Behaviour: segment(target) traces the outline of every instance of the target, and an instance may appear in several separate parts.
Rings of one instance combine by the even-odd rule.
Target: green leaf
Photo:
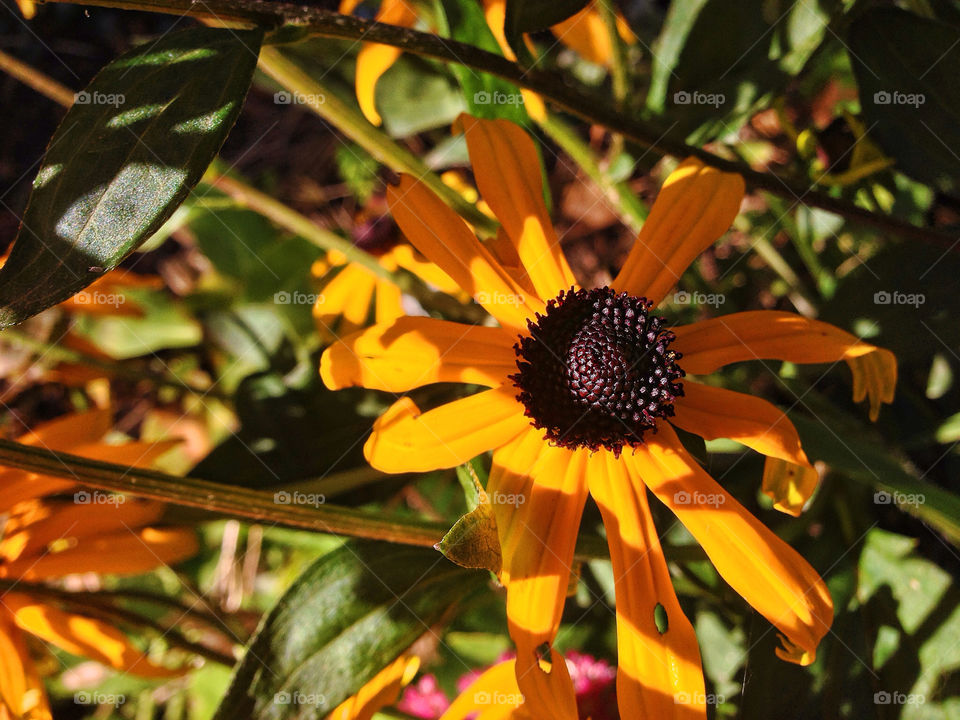
[[[850,55],[858,85],[861,105],[869,133],[886,153],[895,159],[897,168],[918,180],[934,184],[944,191],[955,191],[960,185],[960,163],[954,150],[960,146],[960,85],[955,81],[960,72],[960,30],[953,26],[893,8],[882,8],[866,12],[852,25],[849,35]]]
[[[818,410],[819,422],[791,412],[789,416],[796,427],[811,458],[824,461],[833,469],[841,471],[845,476],[875,489],[873,502],[877,505],[896,505],[906,512],[930,524],[956,545],[960,545],[960,496],[931,483],[918,478],[901,462],[891,454],[886,446],[872,439],[870,429],[849,419],[842,428],[830,428],[830,418]]]
[[[352,542],[320,558],[291,587],[263,621],[235,673],[225,697],[214,718],[220,720],[247,718],[254,720],[281,720],[287,718],[323,718],[411,645],[421,635],[441,620],[452,606],[485,581],[485,575],[456,567],[431,550],[373,542]]]
[[[163,225],[192,189],[215,156],[238,115],[255,67],[263,32],[197,28],[169,34],[127,52],[106,66],[77,98],[53,136],[34,186],[18,237],[6,265],[0,270],[0,326],[15,324],[73,295],[115,266]]]
[[[546,29],[576,14],[589,4],[589,0],[506,0],[505,27],[516,33],[528,33]]]
[[[458,477],[465,486],[463,475],[468,475],[472,487],[468,504],[473,508],[459,519],[435,547],[447,558],[458,565],[468,568],[487,569],[498,575],[502,567],[502,558],[496,521],[490,499],[480,482],[471,464],[458,466]]]
[[[468,112],[474,116],[488,119],[505,118],[522,125],[529,125],[529,118],[524,108],[522,93],[517,86],[493,75],[475,70],[459,64],[454,64],[450,66],[462,89]],[[475,0],[441,0],[449,37],[499,55],[502,51],[486,22],[482,8]]]
[[[699,143],[736,131],[747,118],[785,88],[823,41],[834,2],[812,3],[806,2],[772,3],[767,0],[748,0],[734,4],[723,0],[677,0],[671,6],[653,53],[651,84],[646,103],[651,111],[664,114],[677,134]]]

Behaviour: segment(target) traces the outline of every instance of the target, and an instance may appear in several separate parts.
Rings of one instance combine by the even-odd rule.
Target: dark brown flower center
[[[624,445],[641,444],[645,431],[656,429],[657,418],[672,417],[674,398],[683,395],[683,371],[676,363],[681,354],[668,348],[675,335],[663,327],[664,319],[650,314],[651,302],[606,287],[565,291],[547,303],[546,314],[528,322],[529,333],[516,344],[518,372],[511,376],[532,425],[545,430],[548,441],[572,449],[584,446],[594,451],[605,448],[619,455]]]

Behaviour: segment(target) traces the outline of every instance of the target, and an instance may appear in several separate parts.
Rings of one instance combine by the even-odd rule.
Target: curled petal
[[[362,112],[371,123],[378,126],[383,122],[375,106],[375,87],[380,78],[400,56],[402,51],[397,47],[373,43],[365,43],[358,54],[357,58],[355,87],[358,103]],[[375,19],[380,22],[407,27],[413,27],[417,19],[413,6],[408,0],[383,0]]]
[[[668,424],[662,422],[656,435],[624,456],[649,489],[669,507],[702,546],[722,577],[759,612],[782,632],[785,647],[777,650],[780,657],[803,664],[813,662],[817,645],[829,628],[833,618],[832,600],[824,582],[815,571],[796,551],[767,528],[732,497],[689,456]]]
[[[420,664],[419,658],[415,656],[401,656],[377,674],[354,695],[342,703],[327,716],[326,720],[370,720],[379,710],[396,702],[403,687],[407,685],[415,676]]]

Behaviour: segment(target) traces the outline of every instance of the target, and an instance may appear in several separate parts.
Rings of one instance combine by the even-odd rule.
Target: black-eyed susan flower
[[[5,516],[0,543],[0,712],[0,718],[50,719],[50,711],[40,676],[29,653],[24,632],[73,654],[96,660],[115,669],[147,677],[165,677],[182,673],[156,664],[132,644],[123,632],[96,616],[65,610],[48,594],[31,593],[31,584],[51,582],[76,573],[139,574],[192,556],[198,548],[194,530],[178,527],[154,527],[165,509],[161,503],[135,501],[79,489],[72,481],[11,469],[1,469],[0,480],[5,490],[0,498],[0,512]],[[22,443],[129,465],[146,466],[171,447],[171,443],[130,442],[118,445],[103,443],[102,438],[111,429],[111,413],[107,410],[96,410],[64,417],[41,426],[18,439]],[[55,497],[75,492],[72,500]]]
[[[575,15],[550,28],[558,40],[592,62],[609,67],[613,56],[612,42],[604,21],[596,7],[596,2],[591,2]],[[375,105],[375,89],[380,77],[395,63],[402,53],[401,48],[375,43],[365,43],[358,54],[355,81],[356,95],[361,111],[372,124],[380,126],[382,119]],[[418,16],[415,4],[409,0],[382,0],[375,17],[376,21],[411,28],[418,22]],[[516,57],[506,38],[504,27],[507,0],[482,0],[485,18],[505,57],[514,61]],[[525,107],[532,118],[541,119],[545,116],[545,107],[541,98],[530,90],[522,89]],[[623,17],[617,14],[617,32],[626,42],[635,42],[635,37]],[[361,0],[341,0],[339,10],[341,14],[352,14]]]
[[[848,363],[853,370],[855,397],[870,396],[872,413],[892,398],[897,366],[893,355],[831,325],[785,312],[741,312],[672,328],[654,310],[691,262],[726,231],[737,214],[744,191],[743,179],[687,159],[667,178],[624,265],[610,287],[577,288],[542,198],[541,173],[532,139],[516,124],[461,118],[479,191],[500,221],[509,245],[485,246],[453,211],[413,177],[405,177],[387,192],[392,214],[408,240],[489,311],[500,327],[468,326],[436,319],[407,317],[344,338],[323,354],[320,373],[329,388],[360,386],[400,393],[437,381],[485,385],[488,389],[423,412],[406,396],[380,416],[364,448],[370,464],[385,472],[419,472],[451,467],[493,449],[489,488],[501,542],[509,628],[517,649],[516,681],[524,700],[522,710],[537,718],[576,718],[575,701],[564,663],[552,649],[568,587],[578,526],[589,493],[603,515],[615,577],[618,634],[618,701],[622,718],[705,718],[704,682],[696,637],[677,600],[648,504],[648,490],[666,504],[700,543],[722,577],[781,632],[780,658],[807,665],[832,622],[833,604],[824,582],[801,556],[754,517],[701,468],[679,441],[673,425],[706,438],[729,437],[766,455],[779,470],[767,488],[781,508],[796,512],[812,491],[811,468],[794,427],[782,412],[763,399],[694,381],[734,361],[776,359],[799,363]],[[665,610],[665,631],[655,616]]]

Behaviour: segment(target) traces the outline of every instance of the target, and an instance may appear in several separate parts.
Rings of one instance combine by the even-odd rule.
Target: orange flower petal
[[[461,218],[420,182],[407,175],[401,175],[399,186],[387,188],[387,197],[393,217],[406,237],[422,254],[435,263],[462,288],[504,325],[525,330],[527,318],[544,309],[542,301],[529,295],[497,261],[487,248],[483,246]]]
[[[152,570],[165,564],[173,564],[190,557],[198,551],[198,544],[195,532],[187,528],[143,528],[136,531],[126,531],[104,534],[86,539],[76,546],[57,552],[47,553],[39,557],[26,557],[13,562],[0,564],[0,578],[14,578],[30,581],[49,579],[77,573],[94,572],[105,574],[138,574]]]
[[[465,296],[455,281],[435,264],[418,256],[411,245],[403,243],[393,247],[390,253],[397,266],[405,269],[417,276],[427,284],[447,294],[455,296]]]
[[[775,406],[761,398],[722,388],[709,386],[688,380],[683,383],[684,395],[675,400],[675,415],[670,420],[672,424],[709,440],[720,438],[733,439],[765,455],[778,458],[809,467],[809,462],[801,446],[799,437],[794,426],[787,416]]]
[[[523,697],[517,684],[515,660],[507,660],[496,664],[486,670],[462,691],[439,720],[464,720],[468,717],[474,717],[474,720],[497,720],[522,717],[524,713],[515,711],[522,706]]]
[[[156,502],[127,501],[121,496],[117,496],[118,504],[104,504],[93,506],[71,502],[59,502],[45,501],[51,511],[49,517],[33,522],[15,532],[8,531],[0,542],[0,559],[9,562],[40,552],[50,543],[57,540],[78,540],[99,534],[127,528],[135,528],[157,521],[164,512],[164,504]]]
[[[778,650],[778,656],[805,665],[813,661],[817,645],[832,623],[833,607],[828,589],[817,573],[796,551],[767,528],[732,497],[691,458],[667,423],[661,423],[655,436],[624,456],[644,483],[669,507],[702,546],[722,577],[759,612],[783,633],[784,648]]]
[[[776,457],[766,457],[762,482],[762,491],[773,500],[774,506],[779,511],[798,517],[819,484],[819,474],[813,467],[796,464]]]
[[[168,677],[182,674],[182,670],[171,670],[152,663],[144,653],[134,647],[123,633],[105,622],[89,617],[66,612],[20,593],[7,593],[4,597],[4,603],[12,614],[15,622],[22,630],[53,644],[69,653],[91,659],[114,668],[146,677]]]
[[[542,431],[530,428],[508,445],[495,452],[488,487],[500,538],[503,560],[501,579],[507,590],[507,611],[510,633],[517,647],[517,680],[527,706],[535,717],[577,717],[575,700],[562,657],[551,648],[558,629],[572,569],[574,548],[587,493],[585,471],[588,454],[584,449],[573,452],[545,444]]]
[[[313,317],[320,335],[329,338],[349,334],[366,326],[373,301],[377,278],[365,268],[356,264],[349,264],[325,285],[312,310]]]
[[[378,81],[400,56],[402,51],[397,47],[373,43],[365,43],[357,55],[355,84],[358,103],[362,112],[373,125],[379,126],[383,120],[375,108],[375,89]],[[413,6],[408,0],[383,0],[376,16],[376,21],[406,27],[413,27],[417,19]]]
[[[616,593],[618,665],[618,705],[621,717],[654,718],[693,720],[706,717],[705,694],[698,643],[692,626],[679,605],[648,506],[645,487],[640,479],[628,474],[628,465],[605,450],[591,456],[588,471],[590,493],[601,510],[611,555]],[[668,628],[662,635],[658,630],[655,614],[658,604],[667,612]]]
[[[513,338],[500,328],[468,325],[424,317],[404,317],[391,323],[381,324],[347,337],[328,348],[321,357],[320,372],[324,383],[331,389],[357,386],[394,392],[402,392],[435,382],[454,382],[473,383],[495,387],[507,382],[507,375],[516,372],[515,352],[512,347]]]
[[[576,51],[581,57],[593,63],[609,67],[612,60],[612,44],[604,21],[594,6],[590,4],[577,13],[550,28],[559,41]]]
[[[377,674],[354,695],[342,703],[327,716],[326,720],[369,720],[379,710],[396,702],[403,687],[407,685],[415,676],[420,664],[419,658],[415,656],[401,656]]]
[[[532,139],[520,126],[505,120],[483,120],[463,113],[457,122],[463,128],[473,169],[479,189],[515,246],[523,268],[541,299],[548,300],[576,283],[565,257],[544,201],[539,157]]]
[[[889,351],[869,344],[830,324],[786,312],[772,311],[748,311],[724,316],[673,329],[677,337],[674,347],[683,353],[682,367],[689,373],[708,374],[726,364],[743,361],[775,359],[798,363],[821,363],[846,361],[854,375],[854,399],[859,401],[869,394],[871,406],[871,419],[876,419],[881,402],[893,402],[897,371],[896,359]]]
[[[406,316],[402,304],[402,292],[394,283],[384,280],[378,280],[376,284],[375,317],[377,323],[384,323]]]
[[[742,177],[707,166],[695,158],[688,158],[667,178],[652,208],[624,265],[613,284],[616,289],[647,298],[655,304],[659,303],[697,256],[716,241],[730,226],[737,214],[744,192],[744,183]]]
[[[44,687],[34,664],[29,655],[22,633],[14,624],[11,615],[3,609],[0,613],[0,717],[4,720],[12,719],[33,720],[48,720],[52,717]]]
[[[402,398],[392,406],[375,422],[372,433],[364,447],[365,456],[372,466],[386,473],[423,472],[458,465],[486,451],[504,445],[530,424],[515,398],[515,390],[512,385],[484,391],[443,405],[423,414],[410,398]]]
[[[67,451],[74,445],[87,444],[100,440],[112,428],[112,409],[98,409],[70,414],[40,425],[17,438],[18,442],[28,445]]]
[[[41,476],[17,470],[8,470],[0,473],[0,484],[3,488],[3,492],[0,496],[0,513],[5,513],[10,511],[20,503],[51,494],[65,492],[77,486],[75,482],[46,476]]]

